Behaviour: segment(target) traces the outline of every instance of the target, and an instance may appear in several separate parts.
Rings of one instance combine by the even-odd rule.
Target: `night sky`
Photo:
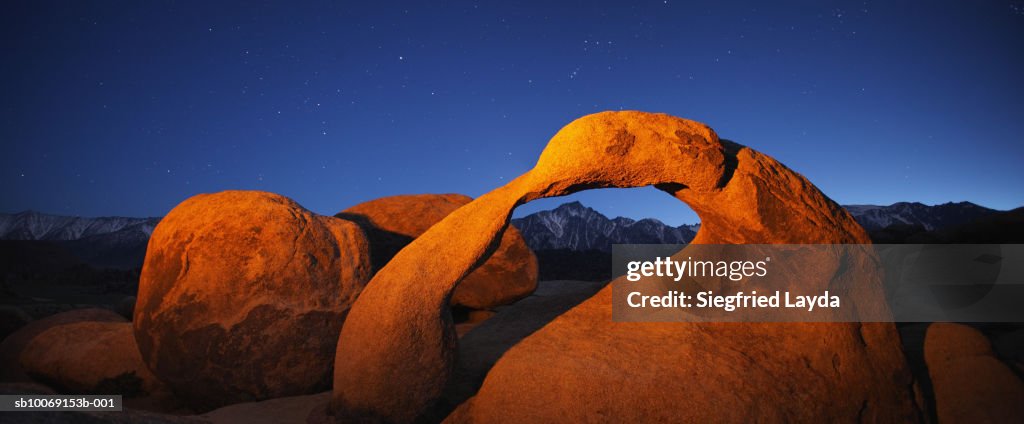
[[[988,1],[934,2],[804,2],[768,7],[761,2],[583,1],[400,3],[79,1],[6,1],[0,20],[2,66],[0,70],[0,187],[0,213],[29,209],[67,215],[160,216],[192,194],[230,189],[261,189],[287,195],[315,212],[331,214],[361,201],[400,193],[457,192],[477,196],[528,170],[550,137],[562,126],[581,115],[609,109],[632,109],[667,113],[708,123],[721,135],[771,155],[804,175],[840,204],[967,201],[1004,210],[1024,203],[1024,2]],[[697,221],[692,210],[653,188],[596,191],[525,205],[518,215],[578,199],[610,216],[656,217],[673,224]]]

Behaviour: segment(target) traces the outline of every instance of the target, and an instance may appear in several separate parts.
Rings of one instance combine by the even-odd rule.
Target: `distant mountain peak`
[[[104,217],[89,218],[55,215],[30,210],[11,214],[0,214],[0,239],[20,240],[68,241],[81,239],[124,231],[138,231],[148,236],[154,228],[161,218]]]
[[[580,201],[570,201],[572,202],[567,202],[560,205],[555,210],[562,209],[590,209],[582,204]]]
[[[959,202],[950,202],[934,205],[928,205],[918,202],[897,202],[888,206],[870,205],[850,205],[844,206],[865,230],[870,232],[880,230],[893,225],[914,226],[919,226],[929,231],[951,226],[963,224],[986,215],[996,212],[996,210],[980,206],[971,202],[963,201]]]
[[[30,210],[11,214],[0,214],[0,240],[35,240],[56,243],[69,249],[81,259],[92,265],[100,267],[132,268],[141,266],[148,240],[161,218],[104,217],[90,218],[54,215]]]
[[[512,224],[520,230],[529,246],[534,250],[565,249],[581,251],[587,250],[610,251],[612,244],[679,244],[688,243],[695,235],[695,226],[687,226],[671,227],[656,219],[646,218],[639,220],[620,216],[612,219],[578,201],[563,203],[554,209],[535,213],[522,218],[512,219]]]
[[[576,215],[591,214],[601,214],[594,209],[584,205],[578,201],[573,201],[571,202],[564,203],[553,209],[548,212]]]

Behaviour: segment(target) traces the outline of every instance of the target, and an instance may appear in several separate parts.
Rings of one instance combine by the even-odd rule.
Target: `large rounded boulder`
[[[134,331],[142,357],[155,374],[196,409],[208,409],[233,403],[318,392],[329,388],[337,336],[348,310],[370,277],[368,246],[363,231],[356,224],[341,219],[316,215],[284,196],[254,191],[228,191],[194,196],[174,208],[154,230],[147,249],[134,316]]]
[[[335,216],[359,223],[365,230],[371,244],[372,260],[376,271],[381,268],[404,247],[461,206],[471,202],[472,198],[459,194],[421,194],[391,196],[364,202],[341,212]],[[536,257],[519,232],[510,226],[504,233],[495,251],[485,262],[464,278],[452,296],[450,304],[475,309],[487,309],[506,304],[527,296],[535,290],[537,284],[538,266]]]

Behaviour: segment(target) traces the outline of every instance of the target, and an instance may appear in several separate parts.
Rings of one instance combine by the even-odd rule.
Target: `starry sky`
[[[604,110],[631,109],[668,113],[708,123],[722,136],[770,154],[808,178],[842,204],[968,201],[1003,210],[1024,205],[1024,2],[990,1],[802,1],[768,6],[765,2],[602,1],[303,2],[8,1],[0,18],[0,141],[0,212],[31,210],[70,215],[160,216],[191,195],[228,189],[256,189],[281,193],[318,213],[331,214],[362,201],[401,193],[454,192],[477,196],[530,169],[549,138],[563,125],[582,115]],[[675,225],[699,219],[685,205],[651,188],[599,190],[524,205],[517,216],[576,199],[610,216],[655,217]]]

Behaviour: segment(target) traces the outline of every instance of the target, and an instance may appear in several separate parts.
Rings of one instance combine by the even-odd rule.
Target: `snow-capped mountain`
[[[655,219],[649,218],[638,220],[622,217],[610,219],[598,212],[577,202],[572,202],[561,205],[553,210],[539,212],[520,218],[512,220],[512,224],[521,232],[528,246],[535,250],[559,249],[611,251],[611,244],[680,244],[689,242],[695,235],[698,226],[686,225],[675,227],[669,226]]]
[[[538,212],[512,221],[522,234],[531,248],[535,250],[557,249],[610,251],[611,244],[671,243],[680,244],[693,240],[700,224],[672,227],[650,218],[637,221],[632,219],[621,217],[610,219],[596,211],[577,202],[564,204],[553,210]],[[998,211],[967,202],[949,203],[931,206],[920,203],[901,202],[888,206],[866,205],[852,205],[844,206],[859,223],[870,233],[884,229],[892,225],[921,226],[926,232],[967,223]]]
[[[161,218],[98,217],[94,218],[73,217],[45,214],[33,211],[26,211],[14,214],[0,214],[0,239],[13,240],[29,240],[60,241],[77,240],[94,236],[130,230],[145,234],[148,238]]]
[[[161,218],[100,217],[96,218],[73,217],[45,214],[31,211],[12,214],[0,214],[0,240],[32,240],[52,242],[63,246],[85,262],[101,268],[133,268],[141,266],[149,238]]]
[[[888,206],[866,205],[848,205],[844,206],[857,221],[869,232],[883,229],[892,225],[920,226],[929,231],[951,226],[964,224],[998,211],[967,202],[948,203],[931,206],[915,202],[900,202]]]

